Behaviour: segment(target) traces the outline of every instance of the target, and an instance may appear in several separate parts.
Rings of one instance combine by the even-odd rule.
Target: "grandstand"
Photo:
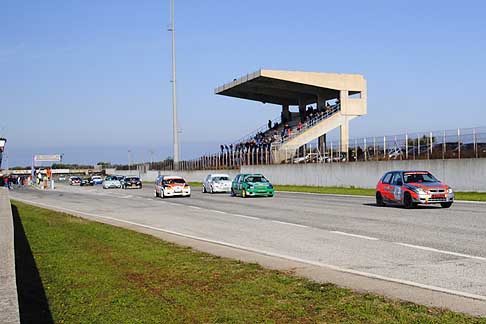
[[[362,75],[270,70],[260,70],[244,76],[215,89],[215,94],[256,101],[277,105],[281,107],[280,117],[273,121],[271,127],[263,127],[234,143],[235,147],[242,145],[252,145],[256,142],[258,146],[271,146],[273,163],[280,163],[292,156],[299,150],[305,151],[306,144],[318,139],[318,147],[321,152],[326,151],[326,134],[336,128],[340,128],[340,144],[337,150],[347,155],[349,146],[349,121],[367,113],[367,102],[366,81]],[[298,106],[296,113],[291,111],[292,106]]]

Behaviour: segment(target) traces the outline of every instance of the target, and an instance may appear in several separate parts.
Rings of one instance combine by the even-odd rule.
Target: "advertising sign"
[[[60,162],[61,160],[61,155],[57,154],[52,154],[54,155],[35,155],[34,157],[34,161],[37,162]]]

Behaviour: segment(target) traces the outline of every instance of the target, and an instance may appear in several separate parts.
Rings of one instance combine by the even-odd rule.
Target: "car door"
[[[385,175],[382,180],[382,195],[385,201],[394,201],[393,188],[392,184],[391,186],[391,181],[394,173],[390,172],[386,174]]]
[[[403,184],[402,176],[401,172],[394,172],[392,178],[391,183],[392,189],[393,201],[396,203],[401,203],[402,201],[403,192],[402,188]]]
[[[233,181],[232,184],[232,189],[235,194],[238,193],[238,184],[240,176],[241,175],[237,175]]]

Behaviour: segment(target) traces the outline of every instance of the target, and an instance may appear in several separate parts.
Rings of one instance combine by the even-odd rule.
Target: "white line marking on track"
[[[261,220],[261,218],[250,216],[243,215],[239,214],[231,214],[232,216],[244,218],[255,220]]]
[[[208,211],[217,213],[222,214],[229,214],[229,213],[222,211],[210,209],[207,209]]]
[[[95,218],[105,219],[137,226],[174,235],[211,243],[243,250],[256,253],[280,258],[302,263],[323,267],[340,272],[352,274],[370,278],[382,280],[420,288],[479,300],[486,301],[486,296],[479,295],[450,289],[429,285],[419,283],[411,281],[392,278],[380,275],[365,272],[341,267],[310,260],[303,259],[286,255],[266,251],[221,241],[204,238],[192,235],[164,229],[129,221],[111,217],[82,212],[66,208],[62,208],[25,199],[17,198],[17,200],[30,204],[63,212],[72,213],[80,215],[84,215]]]
[[[193,209],[199,210],[203,209],[203,208],[196,206],[186,206]]]
[[[291,223],[283,221],[272,220],[272,222],[280,224],[288,225],[298,227],[304,228],[308,228],[308,226],[299,224]]]
[[[348,236],[358,238],[370,240],[376,241],[380,240],[378,238],[361,235],[349,233],[338,231],[330,231],[330,233],[331,233]]]
[[[484,261],[486,261],[486,257],[475,256],[456,252],[441,250],[433,248],[415,245],[405,243],[395,242],[394,241],[395,244],[411,248],[419,249],[421,250],[439,253],[468,258]]]

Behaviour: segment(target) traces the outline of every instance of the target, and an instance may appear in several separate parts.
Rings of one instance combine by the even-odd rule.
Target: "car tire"
[[[452,206],[452,202],[444,202],[439,204],[442,206],[440,207],[445,208],[450,208]]]
[[[244,188],[241,193],[242,198],[246,198],[247,197],[246,192],[246,191]]]
[[[210,192],[212,194],[214,194],[214,190],[212,186],[211,185]]]
[[[202,188],[202,192],[205,193],[207,192],[205,187],[203,184]]]
[[[378,190],[376,193],[376,205],[382,207],[386,206],[385,205],[384,200],[383,202],[383,198],[380,192]]]
[[[415,203],[414,204],[411,196],[410,193],[406,192],[404,196],[403,203],[404,207],[407,209],[411,209],[415,207],[416,206]]]
[[[163,190],[163,188],[160,192],[159,197],[162,199],[166,198],[165,197]]]
[[[234,191],[232,187],[230,193],[231,198],[232,197],[235,197],[236,196]]]
[[[158,199],[159,195],[156,190],[154,190],[154,195],[156,199],[157,197]]]

